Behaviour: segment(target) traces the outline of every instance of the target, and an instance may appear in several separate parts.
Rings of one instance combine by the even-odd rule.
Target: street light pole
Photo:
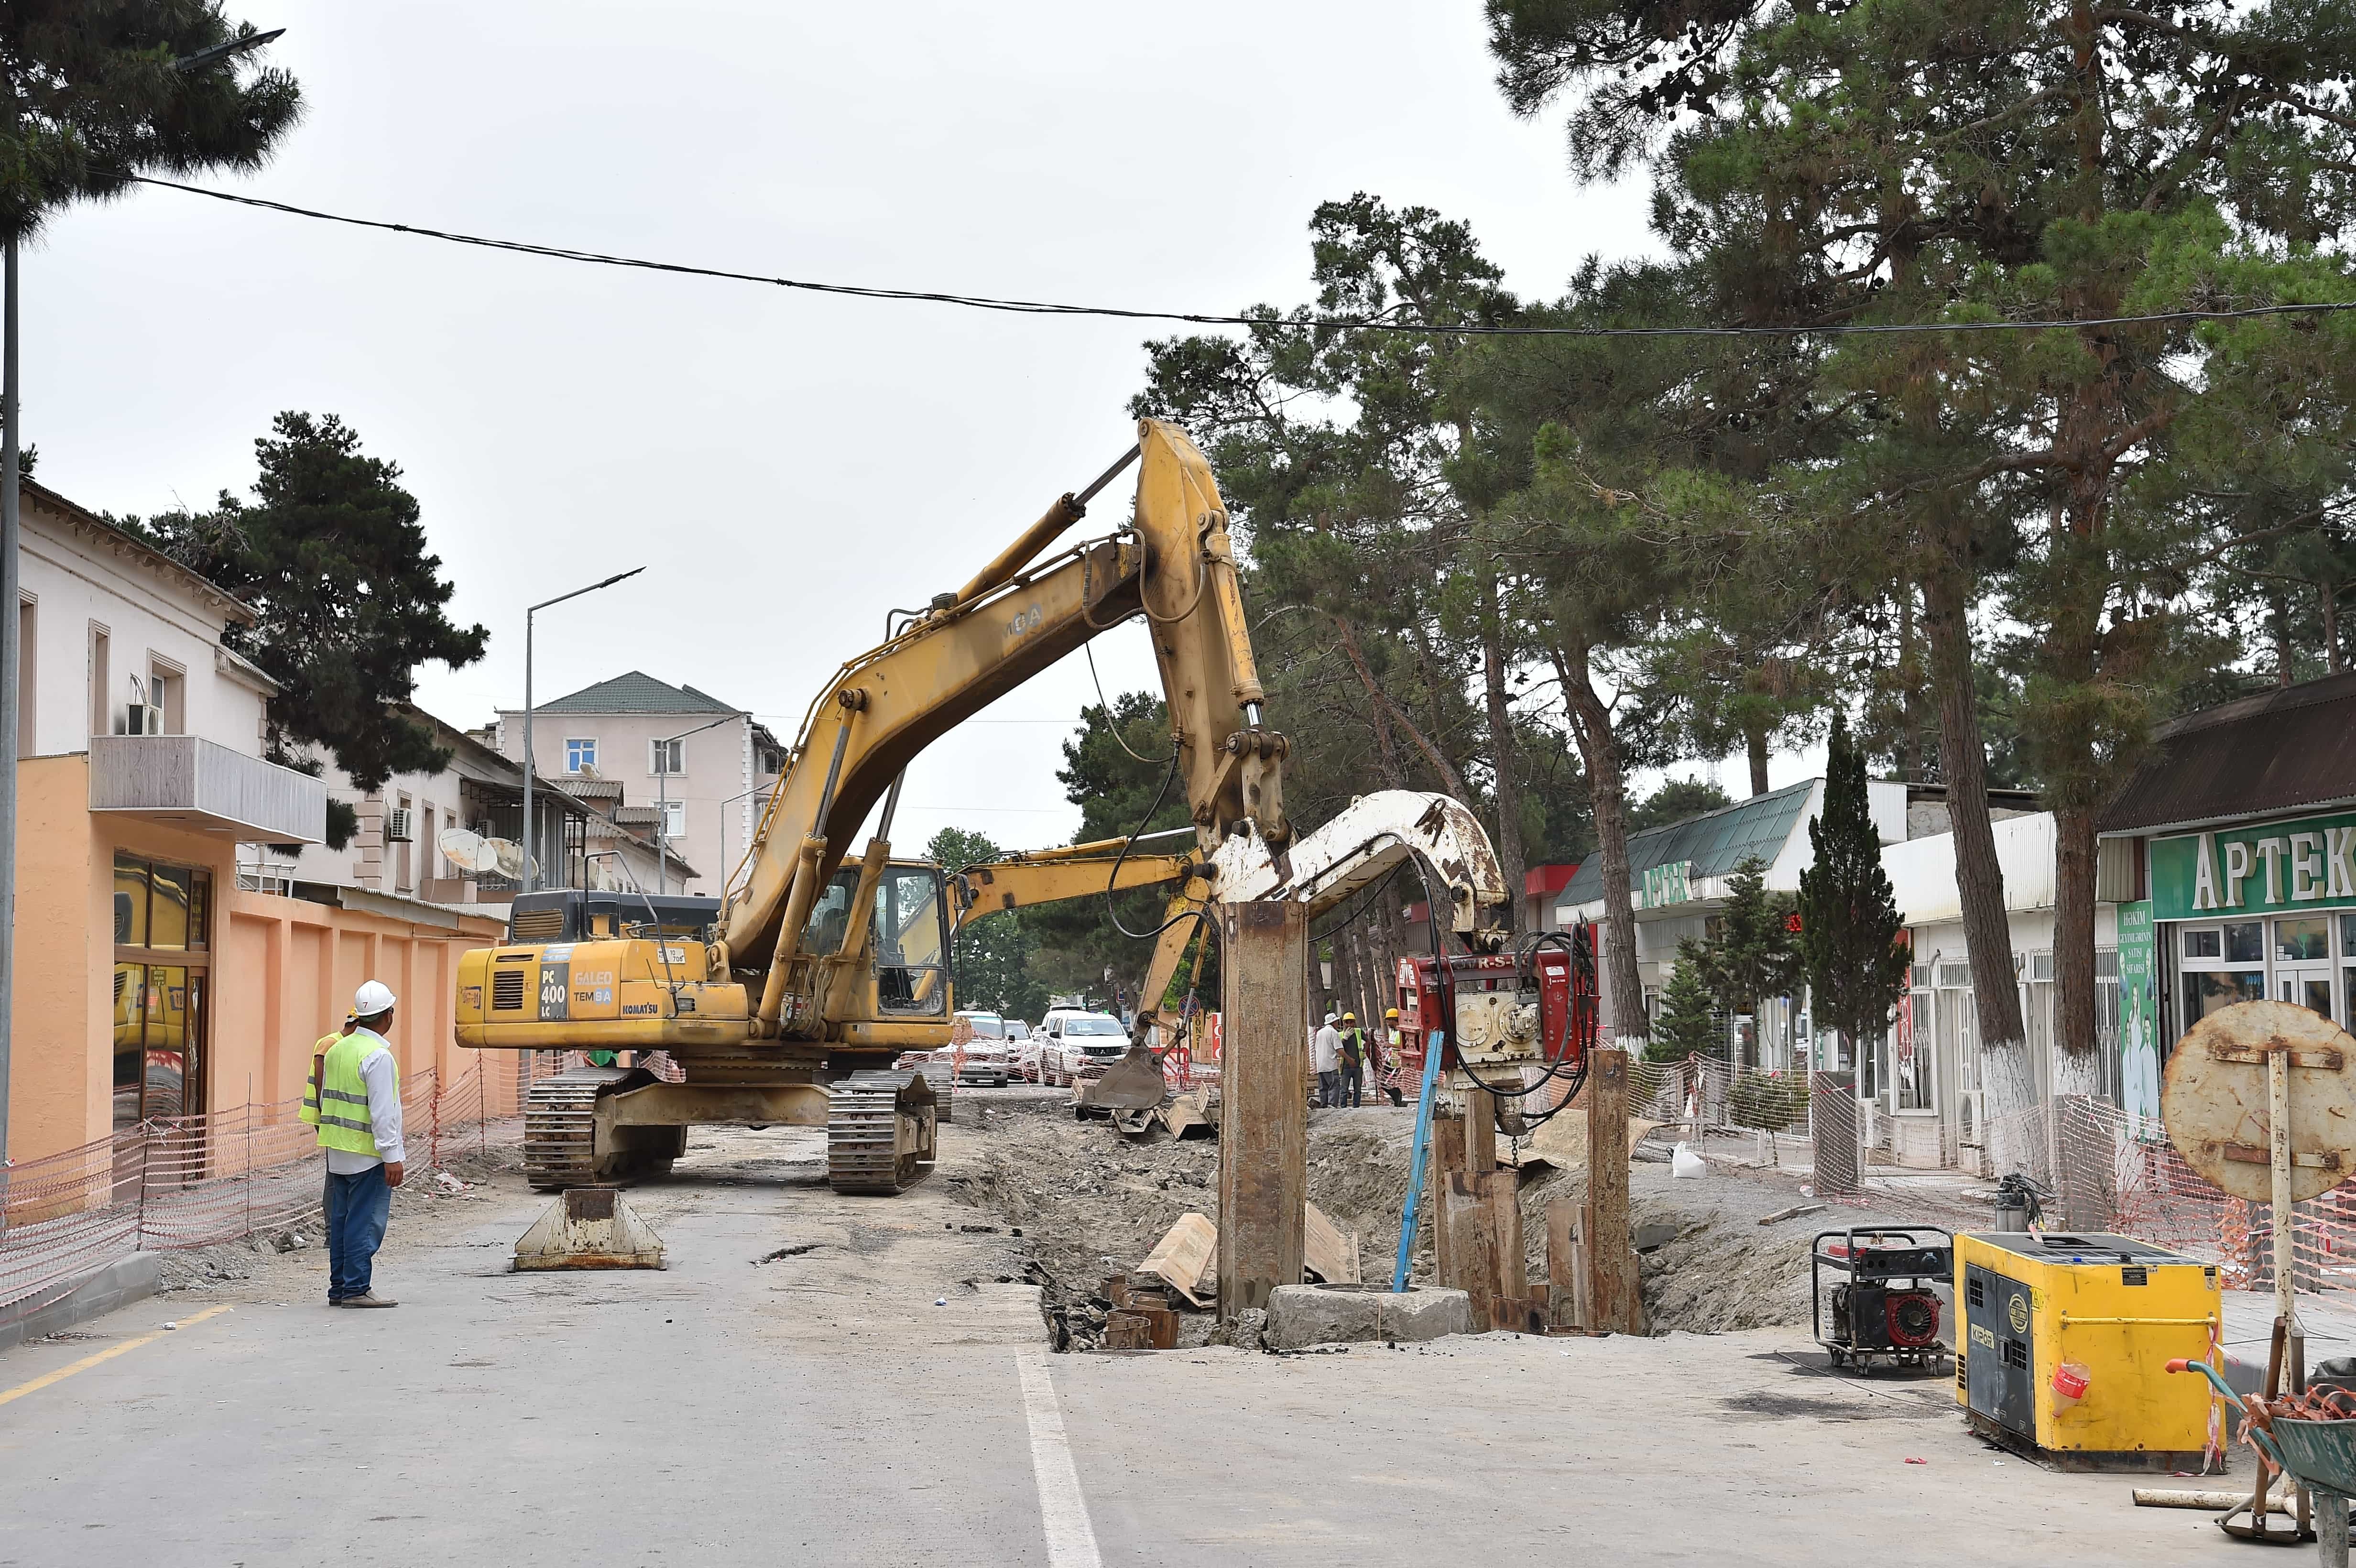
[[[537,891],[533,799],[533,788],[536,767],[533,747],[533,618],[538,611],[609,586],[642,572],[646,568],[640,567],[527,607],[525,707],[524,710],[522,822],[523,892]]]
[[[736,720],[750,720],[748,713],[730,713],[692,729],[656,741],[658,768],[659,808],[656,834],[658,848],[658,895],[667,894],[667,874],[668,810],[667,782],[669,775],[669,746],[688,737]],[[724,859],[724,816],[722,830],[723,852]]]

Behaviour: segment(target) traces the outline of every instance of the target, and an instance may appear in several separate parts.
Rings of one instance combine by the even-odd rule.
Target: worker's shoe
[[[380,1296],[370,1292],[343,1298],[337,1305],[348,1308],[389,1308],[398,1306],[397,1300]]]

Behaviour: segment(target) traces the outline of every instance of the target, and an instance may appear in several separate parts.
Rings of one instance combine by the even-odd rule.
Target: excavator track
[[[936,1107],[928,1083],[918,1072],[898,1070],[862,1071],[832,1085],[828,1129],[829,1184],[835,1192],[889,1196],[902,1192],[927,1179],[936,1168]]]
[[[581,1067],[533,1083],[525,1105],[524,1167],[528,1183],[536,1190],[547,1191],[644,1179],[667,1173],[672,1159],[659,1147],[639,1147],[599,1152],[594,1146],[597,1101],[603,1096],[655,1081],[642,1069]],[[644,1136],[662,1129],[645,1129],[639,1135],[641,1143],[660,1143]]]

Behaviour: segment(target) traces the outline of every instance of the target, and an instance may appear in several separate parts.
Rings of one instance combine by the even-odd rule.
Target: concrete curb
[[[1398,1294],[1375,1287],[1279,1286],[1269,1293],[1264,1343],[1271,1349],[1289,1350],[1323,1343],[1387,1341],[1419,1342],[1471,1331],[1470,1299],[1464,1290],[1418,1287]]]
[[[134,1301],[155,1296],[160,1284],[160,1255],[150,1253],[135,1253],[0,1309],[0,1350],[73,1327]]]

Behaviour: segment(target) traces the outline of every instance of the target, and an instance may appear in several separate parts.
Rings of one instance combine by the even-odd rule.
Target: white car
[[[969,1027],[972,1036],[962,1044],[950,1047],[951,1057],[961,1061],[957,1073],[959,1083],[1007,1085],[1014,1069],[1002,1019],[995,1013],[969,1009],[957,1013],[957,1022]]]
[[[1128,1031],[1119,1019],[1108,1014],[1080,1009],[1058,1009],[1049,1012],[1044,1024],[1048,1044],[1043,1058],[1043,1073],[1046,1071],[1045,1062],[1054,1064],[1055,1082],[1069,1085],[1082,1079],[1098,1077],[1128,1051]]]

